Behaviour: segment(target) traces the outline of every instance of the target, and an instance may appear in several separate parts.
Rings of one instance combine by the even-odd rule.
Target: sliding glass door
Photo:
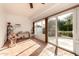
[[[43,41],[45,41],[45,20],[44,19],[37,22],[35,22],[34,26],[35,28],[34,27],[35,33],[34,32],[35,36],[35,37]]]
[[[49,17],[48,16],[48,21],[47,26],[48,24],[47,29],[49,31],[46,31],[45,26],[45,19],[43,20],[41,20],[37,22],[35,22],[35,36],[40,39],[44,41],[45,43],[45,34],[46,36],[45,32],[49,32],[47,33],[48,35],[48,42],[49,42],[63,48],[68,50],[73,51],[73,13],[72,12],[68,12],[68,13],[60,15],[56,15],[56,17],[53,16]]]
[[[58,16],[58,46],[62,47],[69,50],[73,51],[73,14],[72,13],[68,13],[66,14],[65,14]]]
[[[49,18],[48,19],[48,42],[55,44],[56,44],[56,18],[55,17],[51,17]]]
[[[60,15],[55,18],[56,17],[49,17],[48,20],[48,42],[55,44],[59,46],[68,50],[73,51],[73,13],[69,13],[61,15]]]

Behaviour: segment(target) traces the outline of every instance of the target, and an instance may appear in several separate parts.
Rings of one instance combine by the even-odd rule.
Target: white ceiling
[[[39,13],[39,12],[44,10],[47,9],[48,9],[48,6],[49,8],[51,4],[44,4],[46,5],[39,3],[33,3],[33,9],[31,9],[29,3],[25,3],[27,4],[23,3],[22,4],[20,3],[18,4],[5,4],[5,8],[7,13],[15,14],[20,15],[25,15],[26,17],[30,17],[34,15],[35,14]],[[53,5],[53,4],[52,3],[52,5]]]
[[[29,4],[27,3],[19,3],[13,4],[15,3],[8,3],[10,4],[5,4],[5,9],[6,13],[17,15],[23,15],[31,19],[37,20],[50,15],[60,11],[71,7],[77,5],[76,3],[69,3],[71,4],[67,3],[48,3],[44,4],[38,3],[33,3],[33,9],[31,9]]]

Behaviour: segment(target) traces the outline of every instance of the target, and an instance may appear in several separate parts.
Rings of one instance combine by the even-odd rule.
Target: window
[[[55,17],[51,17],[49,18],[48,19],[48,42],[55,44],[56,44],[56,18]]]
[[[42,21],[35,22],[35,36],[44,41],[45,41],[45,20],[40,20]]]
[[[64,14],[60,16],[58,16],[58,46],[60,46],[66,49],[73,51],[73,14],[71,13],[66,13],[68,14]]]

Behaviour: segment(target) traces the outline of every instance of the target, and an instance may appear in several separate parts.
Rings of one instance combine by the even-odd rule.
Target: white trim
[[[76,52],[75,49],[75,41],[77,38],[77,8],[76,8],[72,11],[74,12],[73,15],[73,51]]]
[[[58,17],[56,17],[56,44],[58,47]]]

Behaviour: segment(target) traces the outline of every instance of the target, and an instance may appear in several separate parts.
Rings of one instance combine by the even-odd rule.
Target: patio
[[[71,51],[73,51],[73,42],[72,38],[66,38],[58,37],[58,46],[62,47]],[[56,44],[56,38],[54,37],[48,37],[49,42],[54,43],[52,44]]]

